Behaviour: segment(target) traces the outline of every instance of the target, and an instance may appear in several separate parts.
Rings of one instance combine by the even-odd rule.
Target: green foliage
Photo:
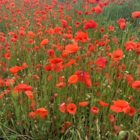
[[[135,27],[136,26],[135,23],[136,20],[132,18],[132,13],[136,11],[139,11],[140,4],[138,0],[134,0],[130,1],[131,0],[127,0],[121,5],[116,5],[118,4],[113,5],[112,3],[108,6],[110,7],[105,8],[104,11],[103,16],[106,17],[107,15],[108,19],[106,19],[111,21],[111,22],[119,20],[121,18],[127,19],[125,20],[128,21]]]

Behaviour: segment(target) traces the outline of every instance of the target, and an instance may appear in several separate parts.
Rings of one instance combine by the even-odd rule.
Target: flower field
[[[0,140],[140,140],[140,28],[140,0],[0,0]]]

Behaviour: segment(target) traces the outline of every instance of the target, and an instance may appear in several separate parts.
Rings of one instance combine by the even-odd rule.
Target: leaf
[[[17,136],[19,135],[15,134],[10,136],[10,140],[15,140],[19,137]]]

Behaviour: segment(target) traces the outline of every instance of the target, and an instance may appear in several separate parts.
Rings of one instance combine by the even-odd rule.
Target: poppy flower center
[[[75,110],[73,109],[75,108],[71,108],[71,111]]]
[[[80,71],[81,78],[84,74],[84,71],[83,71],[81,73]]]

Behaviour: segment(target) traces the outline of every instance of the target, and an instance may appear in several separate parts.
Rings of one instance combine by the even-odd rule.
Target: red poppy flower
[[[67,26],[68,22],[66,20],[60,19],[61,23],[63,24],[63,28],[67,28]]]
[[[94,0],[90,0],[89,2],[90,4],[94,4],[96,2]]]
[[[101,33],[104,33],[105,31],[104,27],[103,29],[102,27],[100,30]]]
[[[7,79],[5,84],[7,85],[5,86],[10,86],[15,84],[14,79]]]
[[[65,50],[65,52],[70,54],[71,53],[75,53],[82,47],[77,47],[79,46],[75,45],[70,44],[66,46],[64,52]]]
[[[82,15],[82,11],[80,11],[76,13],[79,15]]]
[[[25,85],[27,84],[21,84],[19,85],[18,86],[18,90],[23,91],[21,90],[26,91],[34,89],[30,86]]]
[[[15,3],[11,2],[10,5],[12,8],[15,8]]]
[[[5,85],[5,84],[4,80],[0,77],[0,87],[4,87]]]
[[[67,85],[66,84],[65,82],[61,82],[58,84],[56,84],[56,87],[59,88],[63,88]]]
[[[91,111],[93,114],[98,114],[99,110],[97,107],[93,107],[92,106]]]
[[[126,66],[123,64],[119,66],[119,70],[125,70]]]
[[[67,111],[71,114],[75,114],[77,110],[77,106],[75,104],[71,103],[67,105]]]
[[[16,73],[21,70],[22,70],[22,67],[16,66],[14,67],[13,67],[9,69],[11,73]]]
[[[56,63],[54,64],[62,62],[65,60],[61,58],[53,58],[55,59],[51,59],[50,62],[51,63]]]
[[[78,27],[82,24],[80,22],[76,22],[75,25],[77,27]]]
[[[59,108],[62,113],[66,113],[67,111],[67,105],[64,103],[63,102],[60,106],[60,108]]]
[[[105,6],[103,7],[108,7],[110,4],[110,2],[106,0],[107,1],[104,1],[103,5]]]
[[[136,111],[134,107],[130,107],[129,111],[129,115],[132,116],[136,113]]]
[[[122,112],[126,113],[125,114],[129,112],[130,107],[129,106],[130,103],[127,102],[123,100],[120,100],[116,101],[111,101],[115,104],[110,106],[110,110],[111,110],[117,113]]]
[[[83,71],[79,71],[74,74],[75,75],[79,76],[78,77],[78,81],[85,82],[86,82],[86,79],[90,78],[90,76],[87,72]]]
[[[76,72],[74,75],[77,75],[78,77],[78,81],[85,82],[85,83],[87,87],[91,87],[92,85],[91,81],[90,76],[87,72],[81,71]]]
[[[122,79],[122,74],[120,73],[118,73],[116,77],[118,77],[115,79],[120,80]]]
[[[125,29],[127,27],[126,22],[125,24],[124,22],[120,24],[120,27],[121,29]]]
[[[96,6],[95,9],[95,13],[98,14],[102,13],[103,11],[103,10],[100,6]]]
[[[92,12],[95,12],[95,7],[93,7],[89,10]]]
[[[30,39],[28,40],[29,44],[34,44],[35,43],[33,39]]]
[[[56,52],[52,49],[49,49],[47,52],[48,55],[49,53],[50,58],[54,57],[55,53]]]
[[[90,88],[92,86],[91,79],[87,79],[89,80],[86,80],[85,85]]]
[[[78,0],[73,0],[73,3],[76,3],[77,1]]]
[[[36,112],[30,112],[29,115],[30,118],[35,119],[36,117]]]
[[[95,0],[95,3],[98,4],[99,4],[101,0]]]
[[[99,83],[94,83],[95,86],[99,86],[101,84]]]
[[[113,52],[113,59],[114,61],[121,60],[123,56],[123,51],[120,49],[119,49]]]
[[[47,40],[49,39],[44,39],[41,43],[40,45],[41,47],[47,45],[49,41]]]
[[[0,99],[4,98],[3,97],[3,95],[0,95]]]
[[[98,24],[93,20],[92,20],[88,22],[84,25],[83,30],[84,28],[84,30],[97,28],[98,26]]]
[[[25,91],[25,94],[32,100],[33,100],[34,94],[30,91]]]
[[[51,65],[47,65],[44,67],[45,71],[50,71],[51,69]]]
[[[63,68],[62,62],[58,63],[55,63],[57,64],[53,63],[51,65],[51,69],[53,72],[57,72],[57,73],[61,71]]]
[[[28,68],[28,65],[25,63],[23,63],[22,66],[23,69]]]
[[[6,53],[5,56],[6,59],[10,60],[11,58],[11,54],[10,53]]]
[[[31,37],[36,37],[36,36],[32,31],[28,31],[28,36]]]
[[[88,102],[79,102],[79,105],[83,107],[87,106],[88,104]]]
[[[132,13],[132,17],[136,19],[136,18],[140,18],[140,11],[137,11]]]
[[[99,101],[99,103],[100,103],[102,107],[106,107],[110,104],[108,103],[106,103],[102,101]]]
[[[130,101],[133,102],[134,102],[134,98],[133,100],[132,96],[129,96]]]
[[[110,119],[111,123],[114,123],[115,118],[114,117],[111,113],[109,116],[109,121]]]
[[[121,23],[125,23],[125,19],[124,18],[120,18],[117,22],[118,25],[121,25]]]
[[[47,110],[44,108],[40,108],[36,110],[36,114],[37,114],[43,119],[45,119],[48,115],[49,114],[48,110]]]
[[[48,79],[49,82],[52,78],[52,75],[49,75],[47,79]]]
[[[83,43],[87,42],[88,39],[89,41],[88,34],[89,33],[85,33],[81,31],[79,31],[78,30],[77,35],[75,38],[76,41],[81,41]]]
[[[68,80],[68,81],[70,84],[74,84],[78,82],[78,76],[76,75],[72,75]]]
[[[36,79],[39,79],[39,76],[35,75],[32,76]]]
[[[104,69],[105,67],[105,65],[108,60],[106,58],[102,57],[98,59],[95,63],[95,64],[99,66],[99,67]]]
[[[108,30],[113,31],[114,31],[114,27],[112,25],[108,27]]]
[[[134,81],[132,84],[132,88],[135,89],[139,89],[140,87],[140,81]]]

